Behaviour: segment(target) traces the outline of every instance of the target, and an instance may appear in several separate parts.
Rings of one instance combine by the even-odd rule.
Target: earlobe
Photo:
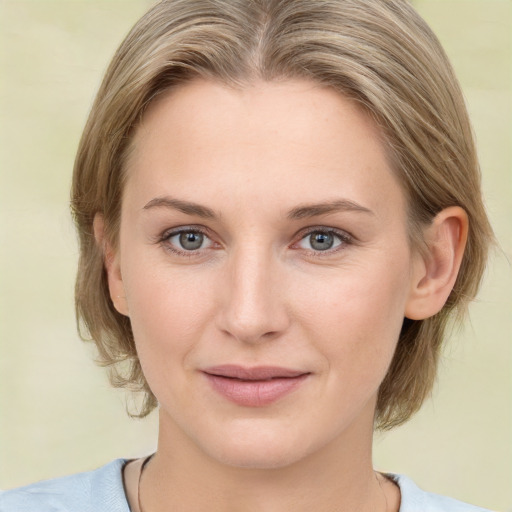
[[[454,286],[461,264],[467,239],[468,227],[468,218],[466,213],[461,207],[450,207],[441,211],[434,219],[431,225],[425,230],[424,235],[427,249],[425,254],[419,255],[412,272],[411,288],[406,307],[405,316],[413,320],[421,320],[433,316],[442,309]]]
[[[103,214],[97,213],[94,218],[93,225],[94,234],[96,243],[102,252],[105,269],[107,273],[110,297],[115,308],[118,312],[129,317],[127,304],[121,272],[118,252],[112,246],[105,235],[105,224]]]

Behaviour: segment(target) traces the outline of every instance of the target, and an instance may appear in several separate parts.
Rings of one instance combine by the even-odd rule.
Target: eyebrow
[[[320,203],[304,204],[294,208],[288,212],[287,217],[293,220],[297,220],[322,215],[339,212],[360,212],[375,215],[371,210],[355,202],[345,199],[340,199]],[[219,217],[214,210],[200,204],[188,201],[181,200],[167,196],[154,198],[143,207],[144,210],[161,207],[175,209],[189,215],[195,215],[204,218],[212,219]]]
[[[214,210],[196,203],[177,199],[167,196],[155,198],[148,202],[143,208],[145,210],[162,207],[175,209],[189,215],[195,215],[204,218],[214,218],[218,217]]]
[[[374,212],[367,208],[353,201],[345,199],[339,199],[326,202],[311,204],[304,204],[290,210],[287,215],[289,219],[302,219],[331,213],[342,212],[359,212],[374,215]]]

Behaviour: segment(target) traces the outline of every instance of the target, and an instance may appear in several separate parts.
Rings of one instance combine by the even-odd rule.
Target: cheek
[[[202,337],[202,333],[213,314],[213,302],[210,298],[215,285],[209,281],[209,272],[197,272],[185,270],[177,270],[154,259],[137,258],[135,253],[134,257],[126,260],[123,278],[128,302],[130,319],[138,352],[141,360],[150,361],[152,365],[167,366],[182,362],[193,348],[195,342]]]
[[[407,259],[401,258],[402,265],[387,259],[367,265],[355,265],[341,269],[335,269],[327,279],[310,280],[302,290],[296,289],[294,295],[303,299],[297,305],[300,310],[302,328],[308,331],[307,335],[322,353],[327,364],[337,377],[345,379],[350,375],[356,381],[378,380],[384,377],[394,352],[403,321],[407,294],[409,287],[407,276]]]
[[[150,388],[160,403],[171,404],[179,404],[183,397],[188,396],[187,371],[193,368],[192,362],[199,346],[198,341],[204,338],[204,332],[212,319],[211,302],[205,293],[213,288],[203,279],[195,279],[183,272],[173,272],[168,268],[147,265],[145,272],[143,265],[136,265],[136,272],[131,272],[127,284],[127,297],[129,297],[130,319],[138,355],[144,375]]]

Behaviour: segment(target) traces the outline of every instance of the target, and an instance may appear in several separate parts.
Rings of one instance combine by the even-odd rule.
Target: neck
[[[161,413],[158,451],[144,472],[144,485],[141,491],[141,499],[144,512],[169,512],[173,510],[197,510],[251,512],[264,510],[270,512],[285,510],[327,512],[362,511],[385,512],[389,500],[389,484],[383,485],[373,470],[371,453],[372,441],[372,428],[362,430],[360,424],[354,425],[337,438],[312,454],[292,463],[279,467],[261,469],[234,467],[212,459],[203,452]]]

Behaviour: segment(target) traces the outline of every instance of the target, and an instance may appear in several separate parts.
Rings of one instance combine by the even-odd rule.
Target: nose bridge
[[[275,337],[286,328],[288,321],[278,282],[279,267],[278,262],[272,253],[272,249],[255,243],[234,250],[230,258],[230,266],[228,274],[227,292],[221,316],[221,328],[239,340],[246,342],[256,342],[264,338]]]

